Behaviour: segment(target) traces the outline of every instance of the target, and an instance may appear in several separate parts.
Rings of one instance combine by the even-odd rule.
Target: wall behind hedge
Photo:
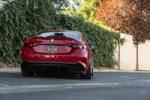
[[[112,32],[98,26],[90,22],[85,21],[84,18],[76,16],[71,16],[58,13],[58,12],[53,6],[51,1],[47,0],[16,0],[10,3],[9,3],[3,7],[4,8],[0,10],[0,61],[4,62],[5,63],[10,64],[13,66],[19,66],[21,60],[20,56],[21,52],[21,49],[23,45],[23,42],[25,39],[35,35],[41,30],[50,29],[54,30],[55,29],[61,29],[74,30],[83,32],[89,44],[95,44],[97,48],[95,52],[94,51],[95,60],[95,64],[96,66],[107,67],[113,67],[115,63],[114,57],[114,53],[115,47],[117,43],[118,35]]]

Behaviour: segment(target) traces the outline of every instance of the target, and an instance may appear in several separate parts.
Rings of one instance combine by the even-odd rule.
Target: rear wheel
[[[92,79],[93,74],[93,70],[90,66],[89,72],[88,70],[88,73],[84,74],[81,74],[81,78],[84,79]]]
[[[32,71],[28,71],[26,67],[29,66],[27,64],[23,63],[21,65],[21,72],[22,76],[33,76],[34,75]]]
[[[91,73],[93,77],[94,75],[94,64],[92,60],[91,69]]]
[[[94,76],[94,72],[92,67],[92,76]]]

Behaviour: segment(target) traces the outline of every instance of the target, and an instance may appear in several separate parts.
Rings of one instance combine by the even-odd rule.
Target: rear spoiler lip
[[[44,39],[48,40],[52,39],[57,40],[65,38],[65,39],[77,41],[81,41],[81,39],[76,39],[64,36],[51,36],[47,37],[37,36],[32,38],[40,39]]]

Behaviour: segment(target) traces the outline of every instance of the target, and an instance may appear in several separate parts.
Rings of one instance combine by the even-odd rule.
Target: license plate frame
[[[46,51],[50,53],[57,53],[58,51],[58,47],[56,46],[46,46]]]

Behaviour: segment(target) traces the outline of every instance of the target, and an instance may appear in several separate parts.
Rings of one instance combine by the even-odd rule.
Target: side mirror
[[[89,47],[94,51],[95,49],[96,51],[96,45],[94,44]]]

